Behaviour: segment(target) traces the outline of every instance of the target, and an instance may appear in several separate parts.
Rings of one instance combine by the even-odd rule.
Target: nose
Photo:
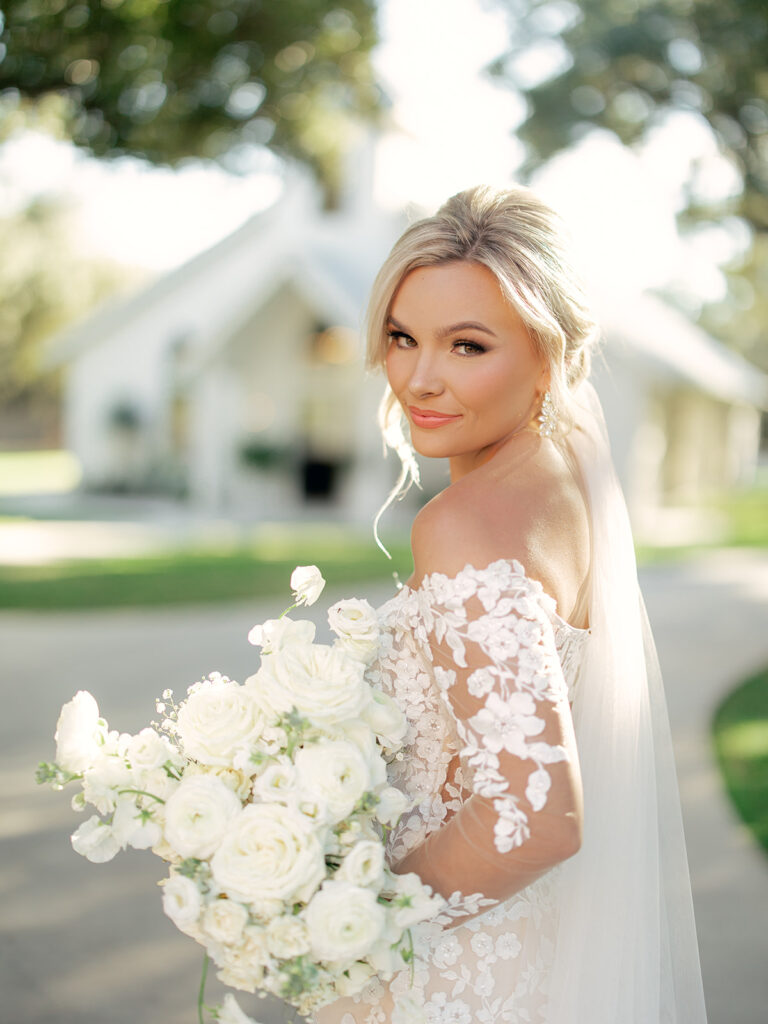
[[[422,398],[442,394],[444,386],[439,368],[439,361],[434,354],[425,349],[421,349],[408,382],[408,388],[414,398]]]

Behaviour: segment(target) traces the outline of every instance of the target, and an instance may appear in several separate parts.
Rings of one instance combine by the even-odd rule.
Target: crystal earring
[[[550,391],[548,389],[544,395],[538,419],[539,423],[539,434],[543,437],[551,438],[557,428],[557,418],[554,404],[552,400]]]

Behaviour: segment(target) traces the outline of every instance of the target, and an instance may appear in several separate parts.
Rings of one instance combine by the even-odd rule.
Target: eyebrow
[[[437,337],[442,339],[461,331],[468,330],[476,330],[492,337],[497,337],[495,333],[489,328],[478,322],[472,321],[463,321],[440,328],[436,332]],[[410,336],[410,331],[393,317],[389,316],[387,322],[401,332]]]

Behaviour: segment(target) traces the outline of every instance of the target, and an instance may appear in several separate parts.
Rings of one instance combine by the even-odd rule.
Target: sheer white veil
[[[563,445],[581,478],[591,517],[590,636],[572,708],[585,794],[583,847],[562,869],[562,901],[547,1019],[556,1024],[703,1024],[706,1019],[681,814],[665,700],[655,649],[638,585],[631,532],[626,507],[613,466],[600,402],[592,385],[584,382],[575,393],[576,423]]]

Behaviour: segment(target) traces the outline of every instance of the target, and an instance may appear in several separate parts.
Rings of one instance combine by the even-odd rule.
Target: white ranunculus
[[[319,597],[325,585],[325,581],[317,566],[297,566],[291,575],[290,584],[296,604],[313,605]]]
[[[246,1015],[237,1002],[236,998],[231,993],[227,993],[224,997],[223,1003],[217,1012],[216,1019],[219,1024],[258,1024],[254,1019]]]
[[[325,875],[323,844],[324,837],[312,822],[295,810],[277,803],[247,805],[229,825],[226,834],[211,860],[213,875],[221,890],[234,898],[247,902],[273,899],[288,900],[305,900],[309,897]]]
[[[339,649],[317,644],[291,646],[265,657],[258,672],[248,680],[248,687],[257,689],[276,710],[287,712],[294,708],[314,724],[323,727],[359,716],[369,701],[369,688],[363,677],[364,667],[361,662],[348,657]]]
[[[374,973],[373,968],[367,964],[360,962],[355,962],[343,973],[336,978],[335,983],[335,987],[339,995],[348,997],[353,996],[361,992]]]
[[[362,717],[376,735],[379,736],[384,746],[391,749],[399,749],[402,745],[408,730],[408,720],[398,705],[391,697],[379,690],[372,688],[371,693],[372,700],[363,712]]]
[[[71,701],[63,705],[58,719],[55,735],[56,747],[56,763],[65,770],[74,773],[81,773],[90,766],[98,755],[106,737],[107,723],[100,717],[97,702],[89,692],[80,690]]]
[[[225,945],[231,945],[240,941],[248,921],[248,911],[241,903],[227,899],[216,899],[205,908],[201,922],[202,928],[206,937]]]
[[[346,855],[339,869],[334,877],[339,880],[347,881],[357,886],[370,887],[378,891],[383,880],[384,858],[384,849],[380,842],[368,840],[362,840],[354,845]]]
[[[330,627],[337,636],[339,644],[352,656],[358,658],[367,664],[371,662],[378,651],[379,639],[379,626],[374,608],[364,599],[349,599],[340,601],[328,610],[328,620]]]
[[[134,772],[139,775],[152,772],[161,767],[168,761],[179,763],[179,759],[176,750],[167,739],[152,728],[148,727],[143,729],[137,734],[129,738],[125,755]]]
[[[376,817],[381,823],[394,827],[403,813],[410,809],[412,802],[404,793],[394,787],[386,787],[377,793],[379,800],[374,813]]]
[[[261,702],[253,690],[223,678],[209,680],[197,687],[180,707],[176,726],[186,756],[204,764],[231,767],[236,751],[257,741],[263,731],[273,720],[272,711]]]
[[[202,908],[201,894],[197,885],[191,878],[174,874],[162,883],[162,899],[164,912],[180,930],[186,933],[196,932],[198,919]]]
[[[202,776],[184,777],[165,805],[165,837],[172,847],[183,857],[209,858],[218,847],[228,828],[241,810],[241,802],[229,787],[215,776]]]
[[[269,921],[266,928],[266,934],[268,949],[273,956],[279,959],[289,959],[308,953],[310,948],[309,936],[306,924],[298,917],[290,915],[282,915]]]
[[[86,821],[83,822],[71,837],[71,843],[75,851],[94,863],[104,863],[114,858],[121,848],[121,845],[110,826],[104,823],[98,816],[94,815]]]
[[[344,881],[326,881],[322,888],[314,896],[306,909],[305,916],[309,932],[312,954],[320,960],[355,960],[364,957],[381,935],[386,921],[384,909],[377,901],[377,896],[371,889],[363,888]]]
[[[307,620],[294,620],[286,615],[280,619],[271,619],[253,627],[248,635],[248,640],[252,645],[262,647],[264,653],[271,653],[295,643],[306,643],[311,644],[315,638],[316,629],[315,624]]]
[[[316,798],[327,808],[332,824],[348,816],[371,784],[370,776],[365,759],[356,745],[343,740],[317,742],[303,748],[294,756],[299,792]]]
[[[253,795],[259,800],[270,802],[277,801],[285,803],[289,801],[291,797],[297,793],[297,774],[294,766],[287,758],[283,761],[268,765],[253,782]]]
[[[236,794],[242,803],[246,801],[251,794],[252,779],[246,772],[237,769],[220,766],[189,763],[184,770],[184,779],[200,776],[207,776],[217,778]]]
[[[154,846],[162,839],[162,827],[155,817],[149,817],[138,808],[136,802],[136,797],[131,795],[124,795],[117,798],[112,823],[112,828],[116,838],[122,847],[129,846],[136,849],[146,849]]]

